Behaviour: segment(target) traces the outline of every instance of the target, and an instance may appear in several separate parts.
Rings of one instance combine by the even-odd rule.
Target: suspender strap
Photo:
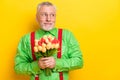
[[[36,58],[34,54],[34,50],[35,42],[35,32],[32,32],[31,35],[31,47],[33,60],[36,60]]]
[[[60,42],[60,46],[58,50],[59,50],[57,56],[57,58],[61,58],[61,53],[62,49],[61,51],[62,47],[62,29],[59,29],[58,32],[58,39]],[[59,76],[60,80],[63,80],[63,73],[61,72],[59,72]]]
[[[37,60],[36,59],[34,52],[35,40],[35,32],[31,32],[31,44],[32,56],[33,60]],[[62,29],[58,29],[58,39],[60,42],[60,48],[58,49],[59,51],[57,55],[57,58],[61,58],[61,54],[62,44]],[[59,72],[59,79],[62,80],[63,80],[63,73],[61,72]],[[37,74],[35,77],[35,80],[39,80],[39,76]]]
[[[32,57],[35,62],[36,58],[34,52],[35,40],[35,32],[31,32],[31,44],[32,56]],[[35,80],[39,80],[39,76],[37,75],[35,75]]]
[[[61,53],[62,41],[62,29],[59,29],[58,32],[58,39],[60,42],[60,48],[59,46],[58,51],[57,58],[61,58]]]

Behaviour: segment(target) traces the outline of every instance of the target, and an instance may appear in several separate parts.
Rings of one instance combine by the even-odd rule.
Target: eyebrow
[[[41,14],[46,14],[46,12],[40,12],[40,14],[43,13]],[[57,14],[55,13],[51,12],[53,13],[49,13],[52,14]],[[47,14],[48,14],[48,13],[47,12]]]

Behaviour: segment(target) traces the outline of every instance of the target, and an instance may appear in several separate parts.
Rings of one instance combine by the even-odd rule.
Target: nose
[[[52,16],[48,15],[47,14],[46,21],[50,22],[51,21],[51,17]]]

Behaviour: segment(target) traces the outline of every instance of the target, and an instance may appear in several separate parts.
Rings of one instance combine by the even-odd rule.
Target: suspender
[[[60,46],[58,50],[59,50],[57,56],[57,58],[61,58],[61,53],[62,49],[61,51],[62,47],[61,49],[62,45],[62,29],[59,29],[58,32],[58,39],[60,42]],[[59,76],[60,80],[63,80],[63,73],[61,72],[59,72]]]
[[[61,49],[62,45],[62,29],[58,29],[58,39],[60,42],[60,48],[58,49],[59,51],[57,55],[57,58],[61,58],[61,51],[62,47]],[[34,52],[34,51],[33,47],[35,46],[34,42],[35,44],[34,40],[35,42],[35,32],[31,32],[31,44],[32,56],[33,60],[37,60],[36,59]],[[61,72],[59,72],[59,76],[60,80],[63,80],[63,73]],[[35,80],[39,80],[39,75],[36,75],[35,78]]]
[[[59,50],[57,56],[57,58],[61,58],[61,53],[62,41],[62,29],[59,29],[58,32],[58,39],[60,42],[60,47],[57,49]]]
[[[33,60],[36,60],[36,58],[34,54],[34,50],[35,42],[35,32],[32,32],[31,35],[31,44],[32,56]]]
[[[35,32],[31,32],[31,44],[32,56],[32,57],[35,62],[36,58],[34,52],[35,40]],[[35,75],[35,80],[39,80],[39,75]]]

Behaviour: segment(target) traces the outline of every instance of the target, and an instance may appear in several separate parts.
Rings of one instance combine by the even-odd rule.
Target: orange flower
[[[52,40],[52,44],[56,44],[60,42],[55,38]]]
[[[42,46],[42,43],[39,39],[38,44],[40,46]]]
[[[45,39],[43,38],[41,38],[40,42],[43,43],[45,42]]]

